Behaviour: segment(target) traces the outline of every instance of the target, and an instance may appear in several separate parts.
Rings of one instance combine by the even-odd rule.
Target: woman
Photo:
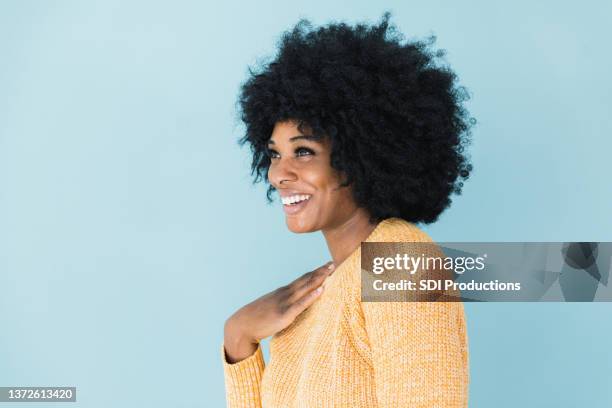
[[[332,261],[239,309],[226,321],[222,351],[228,407],[466,407],[468,387],[468,351],[462,303],[420,302],[362,302],[360,295],[360,242],[431,242],[430,238],[414,224],[434,222],[450,204],[450,194],[459,192],[472,167],[463,154],[472,120],[462,106],[466,94],[455,84],[456,76],[448,68],[435,66],[435,59],[443,54],[429,49],[431,42],[403,43],[386,14],[377,26],[336,24],[313,29],[305,20],[283,35],[276,58],[250,77],[242,88],[240,102],[247,133],[241,141],[252,146],[254,179],[269,181],[268,200],[276,193],[280,196],[289,230],[296,233],[322,231],[328,246]],[[265,365],[259,341],[272,335],[269,364]]]

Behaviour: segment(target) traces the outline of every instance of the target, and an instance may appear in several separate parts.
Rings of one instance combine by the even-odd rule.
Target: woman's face
[[[288,228],[293,232],[299,233],[330,229],[341,225],[353,215],[357,208],[352,197],[350,187],[338,187],[342,181],[341,175],[330,165],[331,147],[329,139],[325,138],[320,139],[299,131],[294,121],[276,122],[268,146],[271,162],[268,173],[269,182],[276,188],[282,202]]]

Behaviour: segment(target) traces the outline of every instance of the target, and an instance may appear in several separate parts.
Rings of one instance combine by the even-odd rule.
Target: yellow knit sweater
[[[228,408],[316,408],[467,407],[469,379],[467,338],[463,306],[461,302],[361,302],[360,291],[360,248],[358,247],[327,279],[322,296],[289,326],[271,338],[269,362],[265,365],[260,345],[252,356],[233,364],[228,363],[222,348],[227,404]],[[431,238],[413,224],[397,218],[391,218],[381,222],[365,241],[370,242],[432,242]]]

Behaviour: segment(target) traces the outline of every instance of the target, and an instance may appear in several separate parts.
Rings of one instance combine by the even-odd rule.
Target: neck
[[[334,264],[338,266],[367,238],[376,227],[376,224],[370,223],[368,213],[362,209],[357,209],[348,219],[339,224],[329,228],[322,230],[324,236]]]

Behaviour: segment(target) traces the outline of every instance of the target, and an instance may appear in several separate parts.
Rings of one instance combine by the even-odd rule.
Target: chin
[[[318,231],[320,228],[315,227],[315,223],[311,220],[306,219],[302,217],[296,217],[286,216],[286,224],[289,230],[294,233],[306,233]]]

